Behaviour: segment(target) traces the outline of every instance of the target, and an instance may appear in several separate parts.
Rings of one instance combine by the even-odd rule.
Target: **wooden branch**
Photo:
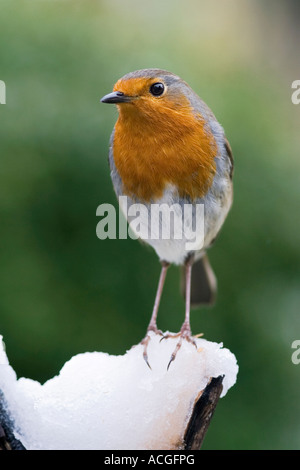
[[[16,439],[13,433],[13,423],[10,417],[5,404],[5,400],[2,392],[0,389],[0,450],[26,450],[22,443]]]
[[[189,421],[184,438],[185,445],[184,450],[200,450],[206,433],[215,410],[223,388],[222,384],[224,376],[220,376],[211,380],[204,390],[199,399],[195,403],[192,415]]]

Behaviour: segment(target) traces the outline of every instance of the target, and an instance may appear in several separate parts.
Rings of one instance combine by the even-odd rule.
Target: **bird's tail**
[[[195,261],[192,267],[191,288],[191,307],[197,307],[201,305],[211,305],[215,302],[217,287],[217,281],[214,273],[211,266],[208,258],[205,253],[201,258]],[[185,267],[182,268],[181,285],[181,290],[184,297],[185,297]]]

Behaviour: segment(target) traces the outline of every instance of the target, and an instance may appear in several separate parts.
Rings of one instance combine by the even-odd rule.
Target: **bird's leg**
[[[147,331],[145,338],[141,342],[141,344],[144,345],[143,357],[149,367],[151,368],[148,359],[147,350],[148,344],[150,339],[149,332],[152,331],[158,334],[162,335],[162,333],[157,327],[157,316],[161,297],[166,276],[167,270],[169,266],[169,262],[161,261],[162,267],[155,299],[152,315],[148,326]]]
[[[167,369],[169,369],[170,365],[174,360],[182,344],[183,339],[185,339],[193,344],[197,349],[197,345],[191,334],[190,317],[190,308],[191,286],[191,280],[192,266],[194,261],[194,257],[189,257],[185,263],[186,271],[186,290],[185,313],[185,319],[180,331],[178,335],[174,336],[179,336],[179,340],[171,356]]]

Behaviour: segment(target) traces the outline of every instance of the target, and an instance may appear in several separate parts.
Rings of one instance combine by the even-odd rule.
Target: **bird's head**
[[[158,69],[144,69],[127,74],[117,81],[112,92],[102,98],[100,102],[107,103],[113,103],[117,105],[121,116],[129,118],[147,119],[158,121],[162,121],[166,119],[173,120],[192,113],[192,108],[190,99],[193,93],[190,87],[182,80],[177,76],[169,72]]]

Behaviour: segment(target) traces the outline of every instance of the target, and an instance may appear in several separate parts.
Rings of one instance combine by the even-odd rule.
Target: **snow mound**
[[[143,348],[140,344],[131,348],[125,355],[114,356],[101,352],[89,352],[76,355],[64,365],[59,374],[42,385],[28,378],[17,378],[14,369],[10,366],[0,336],[0,388],[4,395],[8,409],[15,424],[14,434],[28,450],[95,450],[178,449],[182,441],[186,425],[190,417],[195,401],[212,377],[224,375],[222,397],[235,384],[238,368],[235,356],[221,344],[210,342],[204,339],[196,339],[197,347],[185,341],[168,371],[167,366],[178,340],[173,337],[160,342],[161,336],[152,333],[148,348],[148,355],[152,370],[146,365],[143,356]]]

